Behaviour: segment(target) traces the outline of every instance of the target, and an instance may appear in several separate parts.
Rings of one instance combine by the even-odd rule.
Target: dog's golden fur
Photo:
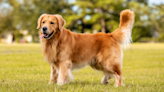
[[[43,33],[43,27],[48,27],[47,34],[53,33],[51,37],[47,39],[43,38],[39,39],[41,40],[42,49],[44,57],[45,60],[51,65],[51,69],[50,82],[51,83],[57,82],[57,84],[61,85],[69,82],[72,78],[72,76],[71,71],[76,68],[80,68],[88,64],[89,65],[93,68],[99,70],[103,71],[104,75],[103,79],[102,79],[101,83],[106,84],[108,83],[108,79],[112,78],[113,76],[115,79],[115,86],[119,86],[123,85],[122,80],[122,74],[121,69],[122,65],[123,53],[120,46],[121,43],[125,44],[129,44],[131,40],[131,31],[133,26],[134,20],[134,13],[129,10],[125,10],[121,12],[120,23],[119,28],[114,31],[115,32],[109,33],[85,34],[80,34],[72,32],[69,30],[64,28],[65,20],[59,15],[55,15],[45,14],[41,15],[39,19],[38,20],[38,24],[37,28],[41,28],[40,31],[40,35],[44,34]],[[53,24],[49,23],[53,22]]]

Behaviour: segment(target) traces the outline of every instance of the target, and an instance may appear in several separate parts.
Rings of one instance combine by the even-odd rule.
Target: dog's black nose
[[[43,27],[43,31],[44,33],[47,29],[47,27]]]

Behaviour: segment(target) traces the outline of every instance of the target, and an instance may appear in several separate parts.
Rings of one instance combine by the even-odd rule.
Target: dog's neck
[[[62,43],[66,43],[64,44],[68,43],[69,45],[69,42],[72,42],[72,39],[70,39],[72,35],[71,35],[70,31],[71,33],[71,31],[64,28],[62,29],[64,30],[59,30],[51,37],[53,38],[47,39],[41,38],[42,50],[44,55],[44,59],[48,62],[50,63],[51,61],[56,62],[58,61],[56,57],[57,57],[57,53],[62,49],[66,46],[62,46],[61,42]],[[53,57],[50,57],[51,56]]]

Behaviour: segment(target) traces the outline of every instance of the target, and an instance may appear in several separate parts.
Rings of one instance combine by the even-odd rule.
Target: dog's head
[[[39,37],[43,38],[44,36],[45,39],[49,39],[58,31],[62,31],[63,29],[64,24],[65,26],[65,21],[62,17],[62,16],[57,14],[55,15],[47,14],[43,14],[39,17],[38,22],[37,29],[41,28],[40,32],[41,30],[41,36]]]

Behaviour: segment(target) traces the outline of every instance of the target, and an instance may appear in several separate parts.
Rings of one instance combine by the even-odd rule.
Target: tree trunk
[[[101,32],[105,32],[105,22],[104,18],[102,18],[100,19],[101,27]]]
[[[83,19],[81,19],[82,24],[80,25],[82,25],[82,29],[81,32],[84,33],[85,25],[83,21]]]

